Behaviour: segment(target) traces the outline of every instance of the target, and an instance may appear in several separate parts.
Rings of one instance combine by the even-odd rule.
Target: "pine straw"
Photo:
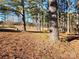
[[[54,43],[52,42],[54,41],[50,41],[48,38],[47,34],[41,33],[22,33],[24,32],[19,33],[11,32],[13,33],[9,32],[10,33],[6,32],[1,32],[0,35],[0,59],[79,59],[79,55],[78,57],[79,53],[78,55],[79,49],[77,50],[75,49],[79,48],[79,47],[76,46],[79,46],[79,42],[77,41],[68,43],[60,42],[59,41]]]

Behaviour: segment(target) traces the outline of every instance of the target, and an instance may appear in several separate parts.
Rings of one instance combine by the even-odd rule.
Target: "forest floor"
[[[70,42],[59,42],[61,41],[54,42],[50,40],[49,41],[48,34],[49,33],[41,33],[27,32],[0,32],[0,59],[79,59],[79,40],[74,40]]]

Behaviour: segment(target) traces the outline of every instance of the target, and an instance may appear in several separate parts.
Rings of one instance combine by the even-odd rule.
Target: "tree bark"
[[[67,34],[71,33],[70,32],[70,16],[71,15],[67,14]]]
[[[59,38],[58,29],[57,16],[57,5],[56,0],[49,0],[49,12],[51,16],[50,17],[50,33],[51,31],[50,35],[50,39],[54,41],[58,40]]]
[[[23,23],[24,27],[24,31],[26,31],[26,26],[25,15],[24,4],[24,0],[21,0],[22,2],[23,11],[22,18],[24,25]]]

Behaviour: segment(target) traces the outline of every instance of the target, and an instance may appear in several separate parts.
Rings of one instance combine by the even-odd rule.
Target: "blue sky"
[[[77,0],[58,0],[58,6],[61,11],[71,13],[78,11],[76,10],[78,9],[74,7],[76,7]],[[70,1],[69,5],[70,4],[68,7],[68,1]]]
[[[71,12],[70,13],[78,11],[76,10],[78,9],[74,7],[76,7],[77,0],[70,0],[71,4],[68,9],[67,12]]]
[[[1,13],[0,14],[0,21],[4,19],[3,17],[5,16]]]
[[[66,2],[70,0],[62,0],[57,0],[58,2],[58,6],[61,11],[65,12],[72,13],[77,11],[75,7],[77,2],[77,0],[71,0],[70,1],[70,6],[69,6],[65,3],[68,3]],[[48,0],[45,0],[45,2],[43,2],[43,8],[47,10],[48,8]],[[14,18],[17,22],[18,16],[17,18],[15,14],[13,14],[14,16],[13,17],[9,15],[8,18],[9,16],[8,20],[10,18]],[[25,15],[27,16],[26,19],[27,19],[28,16],[28,18],[31,23],[32,20],[30,19],[32,19],[30,15]],[[0,20],[2,20],[3,15],[0,15]]]
[[[9,19],[11,18],[12,20],[12,18],[16,20],[17,22],[18,17],[16,17],[16,15],[12,13],[11,12],[8,16],[8,20]],[[45,0],[45,2],[43,2],[43,8],[46,9],[47,9],[48,5],[48,0]],[[27,21],[27,17],[31,23],[32,20],[31,19],[31,16],[27,14],[25,15],[27,16],[26,19]],[[2,21],[3,15],[0,15],[0,21]],[[12,15],[13,15],[13,16],[12,17]]]

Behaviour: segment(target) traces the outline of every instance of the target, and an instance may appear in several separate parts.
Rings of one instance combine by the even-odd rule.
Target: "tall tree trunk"
[[[38,12],[38,30],[41,31],[41,25],[40,14]]]
[[[71,33],[70,32],[70,16],[71,15],[67,14],[67,34]]]
[[[42,11],[41,18],[41,30],[43,30],[43,13]]]
[[[39,23],[38,19],[38,15],[39,14],[35,15],[36,21],[36,30],[39,31],[39,24],[37,23]]]
[[[25,15],[24,3],[24,0],[20,0],[22,1],[23,13],[22,18],[24,25],[24,31],[26,31],[26,26]]]
[[[50,35],[50,39],[54,41],[57,41],[59,39],[58,30],[57,15],[57,5],[56,0],[49,0],[49,12],[51,16],[50,17],[50,33],[51,31]]]

